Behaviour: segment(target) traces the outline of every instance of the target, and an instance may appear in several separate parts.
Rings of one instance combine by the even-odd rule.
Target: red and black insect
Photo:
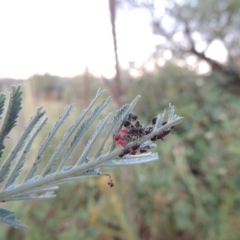
[[[162,126],[166,125],[167,123],[167,121],[164,121],[162,124]]]
[[[145,135],[145,128],[141,126],[142,127],[134,127],[129,130],[129,136],[130,134],[133,138],[133,139],[135,138],[136,139],[140,138]]]
[[[130,149],[125,149],[122,154],[119,155],[120,158],[130,153]]]
[[[131,123],[130,121],[126,120],[123,122],[123,126],[127,128],[130,128],[132,124]]]
[[[137,151],[138,150],[131,150],[129,154],[132,155],[136,155]]]
[[[157,135],[157,139],[165,140],[163,138],[169,134],[171,132],[169,131],[171,130],[167,129]]]
[[[142,126],[140,123],[140,121],[136,121],[135,126],[136,127],[141,128]]]
[[[107,174],[108,178],[109,178],[108,185],[111,187],[115,186],[114,185],[112,178],[110,174]]]
[[[132,147],[132,150],[138,150],[140,146],[141,145],[136,145]]]
[[[155,135],[151,138],[151,142],[152,140],[153,142],[157,140],[157,135]]]
[[[146,135],[152,132],[154,128],[152,127],[154,126],[149,125],[151,126],[147,126],[144,130],[145,130],[145,135]]]
[[[157,117],[156,117],[152,119],[152,124],[155,125],[157,120]]]

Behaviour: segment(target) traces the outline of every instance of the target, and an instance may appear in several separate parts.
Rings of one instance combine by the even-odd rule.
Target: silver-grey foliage
[[[6,97],[4,94],[0,94],[0,121],[2,118],[0,133],[0,159],[2,163],[0,170],[0,202],[23,200],[41,200],[55,198],[54,191],[57,190],[59,185],[65,183],[82,178],[100,176],[109,174],[100,171],[100,168],[118,166],[131,165],[145,163],[159,159],[156,153],[147,153],[136,155],[129,155],[119,158],[123,151],[137,145],[141,146],[141,148],[151,148],[156,145],[149,140],[161,132],[174,126],[183,119],[174,113],[174,107],[170,105],[167,116],[167,122],[164,126],[165,113],[158,116],[155,126],[152,132],[140,138],[133,142],[129,142],[126,146],[117,148],[113,137],[113,132],[119,132],[123,123],[141,96],[137,96],[130,104],[123,105],[113,116],[110,112],[104,119],[100,120],[92,136],[83,150],[73,165],[72,153],[76,148],[88,129],[92,127],[93,122],[98,119],[102,112],[110,102],[110,97],[103,100],[95,107],[96,102],[99,102],[103,94],[103,90],[98,90],[95,97],[89,105],[68,129],[60,141],[41,174],[37,175],[35,173],[47,149],[50,145],[59,129],[70,113],[73,105],[67,105],[61,115],[47,135],[32,161],[32,166],[28,172],[24,175],[24,179],[20,184],[18,178],[26,162],[28,153],[36,137],[47,122],[47,118],[42,108],[38,108],[35,114],[33,115],[16,142],[13,148],[5,159],[1,159],[5,148],[4,141],[16,124],[22,103],[22,92],[21,87],[12,86],[8,107],[6,110],[4,120],[3,116]],[[4,222],[19,228],[26,228],[26,226],[16,219],[15,213],[0,207],[0,221]],[[64,154],[62,151],[71,138],[72,139]],[[94,157],[89,157],[93,149],[95,153]],[[57,170],[53,172],[53,167],[57,164]],[[100,144],[96,145],[96,141],[101,138]],[[14,167],[11,166],[13,161],[15,161]],[[109,146],[105,146],[108,141]],[[108,139],[111,139],[110,145]],[[71,158],[71,164],[68,162]]]

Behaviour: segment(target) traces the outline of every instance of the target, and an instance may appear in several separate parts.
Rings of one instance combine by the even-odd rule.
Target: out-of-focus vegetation
[[[239,208],[240,198],[239,187],[240,177],[239,122],[240,113],[238,96],[230,93],[219,87],[214,76],[204,77],[169,63],[165,67],[158,69],[153,73],[146,73],[139,79],[133,79],[127,75],[123,84],[127,90],[123,101],[131,101],[137,94],[141,94],[142,98],[134,110],[141,118],[147,125],[155,115],[163,110],[170,102],[176,106],[178,114],[186,118],[167,140],[160,143],[157,149],[160,157],[159,161],[150,164],[114,170],[114,188],[110,189],[105,178],[83,180],[61,187],[55,200],[36,202],[11,203],[11,206],[31,228],[27,231],[17,230],[7,226],[2,226],[1,239],[134,239],[200,239],[215,240],[224,239],[239,240],[240,212]],[[17,136],[23,127],[26,120],[38,103],[47,109],[50,120],[55,118],[68,102],[76,102],[82,109],[84,105],[84,76],[60,81],[57,86],[63,86],[54,88],[56,81],[53,76],[34,76],[23,84],[25,89],[25,109],[18,129],[10,137],[9,142]],[[103,87],[100,81],[90,76],[88,85],[90,99],[94,94],[97,87]],[[53,142],[51,150],[57,145]],[[38,86],[34,84],[34,80],[38,82]],[[54,123],[50,121],[49,126]]]
[[[240,59],[239,40],[240,34],[239,30],[240,26],[239,18],[240,10],[240,2],[237,0],[181,0],[183,1],[165,0],[160,2],[157,0],[119,0],[120,6],[125,7],[127,6],[134,9],[139,8],[148,11],[151,17],[151,23],[153,32],[158,38],[156,49],[153,53],[154,58],[158,56],[162,57],[166,51],[172,53],[172,60],[183,65],[187,65],[193,69],[199,69],[199,63],[207,63],[215,73],[218,73],[218,80],[222,79],[222,84],[234,91],[239,84],[240,78],[240,73],[239,69]]]

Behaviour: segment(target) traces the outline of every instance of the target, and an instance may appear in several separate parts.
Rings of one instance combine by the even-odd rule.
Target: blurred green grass
[[[177,113],[185,118],[176,130],[164,141],[160,142],[156,150],[160,157],[159,161],[139,166],[106,170],[113,173],[115,186],[110,189],[105,177],[82,180],[61,186],[57,193],[56,199],[47,201],[9,203],[4,205],[18,212],[17,216],[31,228],[27,231],[15,229],[3,224],[0,235],[1,239],[90,239],[123,240],[127,239],[180,240],[202,239],[211,240],[240,239],[240,212],[239,208],[240,200],[239,185],[240,181],[239,120],[240,113],[239,104],[239,97],[228,92],[217,84],[217,80],[213,77],[205,78],[171,64],[167,65],[155,74],[145,74],[140,80],[126,78],[123,84],[127,90],[124,100],[129,103],[135,96],[141,94],[142,98],[134,110],[145,124],[150,123],[151,119],[166,108],[169,102],[176,106]],[[46,109],[49,120],[49,124],[33,147],[30,159],[43,140],[44,136],[56,120],[67,103],[76,103],[74,110],[44,157],[45,160],[49,159],[62,135],[85,106],[83,81],[79,79],[65,84],[66,87],[57,94],[46,93],[46,87],[38,82],[38,88],[34,83],[34,78],[24,83],[24,107],[18,125],[8,140],[10,146],[21,131],[31,115],[40,104]],[[103,86],[95,79],[91,79],[89,95],[91,100],[94,96],[96,89]],[[78,152],[74,152],[73,159],[81,154],[81,145]],[[84,139],[82,148],[91,135],[90,133]],[[48,75],[48,86],[52,83]]]

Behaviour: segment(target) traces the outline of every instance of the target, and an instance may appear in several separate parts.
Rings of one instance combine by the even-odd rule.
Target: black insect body
[[[154,128],[152,128],[154,127],[150,125],[151,126],[147,126],[145,129],[145,135],[146,135],[152,132]]]
[[[140,121],[136,121],[135,126],[136,127],[143,127],[140,123]]]
[[[135,121],[139,118],[138,117],[135,113],[131,112],[130,114],[129,112],[128,119],[130,121]]]
[[[122,154],[119,155],[120,158],[130,153],[130,149],[125,149]]]
[[[125,155],[125,153],[124,155],[123,153],[118,156],[121,158]]]
[[[168,135],[171,131],[168,129],[163,131],[164,135],[164,136]]]
[[[138,150],[140,146],[141,145],[136,145],[132,147],[132,150]]]
[[[157,120],[156,116],[155,118],[152,119],[152,124],[155,125]]]
[[[130,121],[126,120],[123,122],[123,126],[127,128],[130,128],[132,124],[131,123]]]
[[[157,135],[157,140],[161,140],[164,141],[164,135]]]
[[[157,140],[157,135],[156,135],[152,137],[151,140],[152,142],[153,140],[153,142]]]
[[[128,154],[132,155],[136,155],[137,151],[135,150],[133,150]]]
[[[135,128],[131,128],[129,131],[129,134],[137,138],[139,138],[145,135],[145,133],[144,129],[145,131],[144,127],[133,127]]]
[[[114,185],[112,178],[110,174],[107,175],[109,179],[108,184],[110,187],[113,187]]]

